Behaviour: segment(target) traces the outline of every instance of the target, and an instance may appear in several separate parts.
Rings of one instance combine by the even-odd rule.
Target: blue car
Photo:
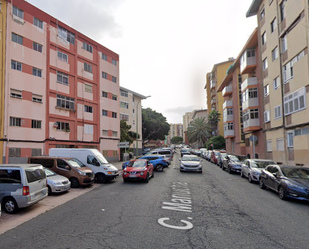
[[[166,161],[162,156],[148,155],[149,156],[143,156],[138,158],[141,159],[145,159],[149,160],[150,163],[153,164],[154,170],[159,171],[157,172],[162,172],[165,167],[168,167],[168,163]],[[128,166],[129,161],[122,163],[122,169],[123,169]]]

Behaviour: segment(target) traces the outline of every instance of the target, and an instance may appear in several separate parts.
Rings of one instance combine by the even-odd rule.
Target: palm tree
[[[188,126],[187,134],[188,140],[191,144],[192,143],[198,142],[198,145],[201,146],[208,140],[211,136],[212,127],[209,125],[205,119],[205,117],[199,117],[191,121],[189,128]]]
[[[217,127],[220,120],[220,118],[221,114],[217,111],[216,110],[212,110],[208,115],[208,124],[210,124],[213,130],[213,135],[216,136],[217,134]]]

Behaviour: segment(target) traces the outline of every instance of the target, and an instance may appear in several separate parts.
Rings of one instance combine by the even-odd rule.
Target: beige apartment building
[[[259,57],[261,81],[260,83],[263,87],[264,102],[263,106],[264,110],[263,116],[264,120],[263,128],[266,138],[266,145],[267,157],[272,159],[278,163],[296,165],[308,165],[309,157],[309,113],[308,109],[309,103],[309,85],[308,30],[309,23],[308,16],[308,1],[266,0],[253,0],[247,13],[247,17],[256,16],[258,21],[258,31]]]
[[[192,117],[193,113],[191,112],[186,112],[184,116],[183,114],[183,136],[185,143],[186,141],[186,133],[191,121],[192,121]]]

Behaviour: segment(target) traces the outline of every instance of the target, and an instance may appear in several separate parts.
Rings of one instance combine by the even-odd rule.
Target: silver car
[[[276,165],[276,164],[274,161],[265,159],[246,159],[242,165],[241,164],[241,169],[240,173],[241,177],[247,177],[249,182],[251,183],[256,182],[260,181],[259,180],[262,169],[271,164]]]
[[[184,156],[179,159],[180,163],[180,171],[191,171],[198,172],[202,173],[202,161],[204,161],[197,156],[195,155],[182,155]]]
[[[69,179],[63,176],[59,175],[47,168],[44,168],[47,179],[48,193],[48,195],[51,195],[53,193],[58,193],[65,192],[69,190],[71,186]]]

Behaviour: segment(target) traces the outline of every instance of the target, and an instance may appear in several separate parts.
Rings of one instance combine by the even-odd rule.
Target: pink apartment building
[[[6,141],[4,141],[3,161],[7,163],[18,162],[25,162],[26,158],[33,155],[48,155],[50,148],[60,147],[81,148],[96,148],[110,161],[119,160],[118,145],[120,135],[119,118],[119,55],[23,0],[9,0],[7,8],[6,63],[5,90],[4,135]]]

